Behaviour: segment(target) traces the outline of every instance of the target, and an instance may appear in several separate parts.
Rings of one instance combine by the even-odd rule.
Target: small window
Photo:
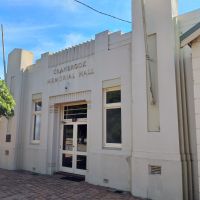
[[[106,94],[106,104],[116,103],[120,103],[121,101],[121,94],[120,90],[115,90],[117,91],[108,91]]]
[[[110,143],[121,144],[121,108],[114,108],[112,109],[106,109],[106,134],[106,143]]]
[[[72,119],[72,120],[74,119],[87,118],[87,104],[83,104],[81,105],[65,106],[64,109],[64,118],[65,120]]]
[[[104,91],[104,143],[105,147],[121,147],[122,139],[121,132],[121,92],[120,87],[114,87],[110,88],[106,88]]]
[[[42,102],[40,101],[41,102],[36,102],[35,105],[35,111],[41,111],[42,106]]]
[[[41,123],[41,116],[42,106],[42,102],[40,101],[36,101],[34,102],[33,119],[33,127],[32,142],[35,143],[39,143],[40,139]]]

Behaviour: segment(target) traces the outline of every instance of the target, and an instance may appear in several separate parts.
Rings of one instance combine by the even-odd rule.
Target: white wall
[[[188,155],[187,157],[191,156],[192,162],[192,169],[193,183],[194,191],[192,192],[194,196],[194,199],[199,199],[199,190],[198,169],[198,159],[197,150],[198,152],[197,144],[198,142],[196,136],[195,110],[194,92],[193,79],[192,55],[192,51],[191,47],[187,46],[186,46],[180,50],[180,56],[181,54],[180,62],[180,69],[181,69],[183,73],[185,73],[184,77],[182,75],[182,79],[185,78],[186,79],[181,81],[183,81],[183,85],[187,85],[185,89],[187,97],[187,106],[186,104],[187,113],[184,113],[188,116],[183,116],[184,119],[188,118],[186,123],[182,124],[186,127],[188,126],[188,129],[186,128],[185,138],[188,138],[189,140],[190,149],[186,149]],[[177,17],[178,24],[177,24],[179,28],[178,33],[179,31],[179,36],[186,32],[187,31],[199,22],[200,13],[200,9],[193,11]]]
[[[195,115],[196,133],[197,148],[198,166],[198,171],[199,183],[200,181],[200,37],[193,41],[192,48],[192,57],[193,75],[194,93]],[[199,190],[199,195],[200,193],[200,188]]]
[[[177,112],[176,86],[175,73],[175,31],[172,17],[175,15],[176,7],[171,7],[171,3],[176,6],[176,1],[156,0],[148,0],[144,1],[146,16],[147,35],[155,33],[157,34],[157,44],[158,86],[159,100],[160,122],[160,132],[148,132],[147,127],[147,86],[146,78],[147,74],[146,65],[146,59],[144,38],[143,19],[141,1],[135,0],[133,3],[133,18],[132,63],[132,78],[133,106],[132,110],[133,114],[133,138],[132,177],[132,191],[133,195],[141,197],[160,200],[182,199],[182,172],[179,145],[178,117]],[[161,175],[150,175],[148,167],[150,165],[161,166]]]
[[[95,69],[94,83],[92,91],[92,96],[91,103],[92,101],[91,118],[91,124],[93,124],[90,128],[91,133],[90,137],[89,158],[89,163],[90,169],[88,175],[88,181],[92,183],[125,190],[130,190],[130,166],[131,144],[131,92],[130,61],[130,43],[122,47],[119,41],[120,48],[112,47],[111,43],[109,46],[107,39],[103,44],[99,34],[98,38],[100,43],[105,46],[104,48],[100,50],[100,46],[96,46],[95,59],[94,65]],[[103,140],[102,141],[103,125],[103,119],[102,108],[103,102],[102,85],[104,80],[108,80],[120,77],[121,81],[121,88],[122,98],[121,102],[122,108],[122,150],[115,150],[102,148]],[[110,43],[114,39],[114,35],[109,38]],[[104,183],[102,179],[108,179],[109,183]],[[100,36],[103,37],[108,37],[107,34]],[[90,121],[88,125],[90,126]]]
[[[0,168],[10,169],[14,168],[11,166],[15,164],[12,162],[13,158],[12,156],[7,156],[5,152],[5,151],[9,149],[9,144],[6,144],[5,139],[6,141],[7,125],[7,121],[4,117],[0,118]]]
[[[91,183],[120,189],[130,191],[131,186],[131,164],[130,160],[131,154],[131,77],[131,33],[123,34],[119,32],[111,34],[106,31],[96,35],[95,41],[92,41],[52,54],[47,53],[42,55],[41,59],[37,60],[36,64],[25,67],[22,81],[17,88],[22,88],[21,94],[21,117],[16,116],[20,125],[20,129],[16,127],[16,131],[20,132],[20,155],[17,160],[22,169],[45,174],[50,174],[59,170],[58,155],[60,133],[60,117],[61,111],[59,105],[51,105],[51,99],[61,99],[58,104],[66,103],[77,100],[79,92],[90,91],[91,95],[89,100],[88,121],[88,170],[86,176],[86,180]],[[122,101],[122,149],[109,149],[103,148],[103,81],[108,80],[115,79],[120,78],[121,85]],[[31,144],[31,138],[32,116],[32,94],[41,93],[43,103],[42,112],[41,137],[40,144]],[[74,73],[76,78],[65,81],[61,81],[54,83],[48,83],[49,78],[60,76],[54,74],[54,69],[77,63],[83,62],[87,62],[86,70],[93,70],[93,75],[78,76],[79,70],[74,70],[69,73]],[[14,62],[16,54],[20,60],[19,50],[14,50],[9,59],[10,62]],[[13,74],[13,70],[9,70],[8,75],[9,80]],[[16,78],[22,77],[20,69],[17,69],[20,75],[16,75]],[[105,178],[108,179],[108,183],[103,182]],[[68,84],[68,91],[64,88]],[[61,75],[70,74],[67,72]],[[9,69],[13,66],[9,64]],[[70,100],[73,95],[74,98]],[[84,96],[79,98],[85,98]]]
[[[6,122],[4,125],[5,127],[3,136],[4,138],[0,142],[0,147],[2,150],[2,158],[5,158],[0,163],[0,167],[8,169],[16,169],[20,168],[21,163],[20,165],[21,155],[20,153],[21,149],[21,128],[23,123],[23,119],[21,115],[23,109],[21,106],[22,102],[23,104],[23,99],[21,99],[22,95],[23,87],[24,85],[22,84],[23,80],[23,72],[28,65],[32,64],[33,56],[34,55],[30,52],[21,50],[22,49],[16,49],[9,54],[8,65],[8,71],[7,78],[8,86],[11,88],[16,104],[14,112],[16,114],[9,120],[9,124],[8,127]],[[5,139],[6,134],[10,134],[11,136],[11,142],[6,142]],[[9,155],[5,156],[5,151],[9,151]]]
[[[89,183],[131,191],[133,195],[157,200],[179,200],[183,198],[182,179],[182,171],[180,153],[176,91],[175,68],[175,36],[174,23],[172,18],[176,13],[176,1],[156,0],[146,0],[145,5],[147,28],[147,35],[157,33],[157,51],[159,112],[160,132],[148,132],[147,125],[147,76],[142,9],[140,0],[134,0],[133,5],[133,33],[122,34],[118,32],[110,34],[106,31],[96,35],[95,40],[52,54],[46,53],[32,65],[33,55],[29,52],[17,49],[10,54],[8,68],[8,81],[10,85],[11,76],[15,76],[14,93],[17,102],[16,113],[10,129],[12,133],[12,143],[5,144],[5,131],[0,130],[0,167],[11,169],[19,168],[45,174],[51,174],[59,169],[59,159],[60,117],[61,113],[60,104],[86,99],[89,104],[88,117],[88,170],[85,178]],[[109,80],[120,78],[122,97],[122,149],[108,149],[103,147],[103,81]],[[42,94],[43,107],[42,112],[41,139],[38,145],[31,143],[32,113],[32,94]],[[197,140],[199,146],[200,136],[200,116],[199,110],[200,104],[199,89],[199,71],[200,59],[199,55],[200,47],[200,39],[193,46],[194,86]],[[53,83],[48,83],[48,79],[59,76],[54,74],[54,69],[77,63],[87,61],[87,70],[93,70],[93,75],[78,76],[79,70],[70,71],[77,77],[66,81],[60,81]],[[149,165],[161,166],[161,175],[149,175]],[[180,17],[181,31],[188,27],[186,17]],[[5,158],[4,153],[8,148],[11,154]],[[58,103],[51,103],[52,98]],[[199,16],[199,13],[195,12],[194,16]],[[108,183],[104,183],[104,179],[108,179]],[[198,17],[194,17],[194,22]],[[200,153],[198,148],[198,158]],[[62,74],[70,74],[67,72]]]

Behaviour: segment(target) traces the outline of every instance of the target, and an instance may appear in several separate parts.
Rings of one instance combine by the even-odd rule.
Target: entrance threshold
[[[60,179],[65,180],[77,182],[80,182],[85,181],[85,176],[83,175],[74,174],[70,173],[64,172],[59,171],[59,172],[54,173],[54,175],[59,175],[60,177]]]

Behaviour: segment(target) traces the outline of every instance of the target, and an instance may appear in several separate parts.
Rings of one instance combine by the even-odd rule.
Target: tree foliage
[[[5,80],[0,80],[0,119],[3,116],[7,118],[13,117],[14,113],[15,102],[5,82],[3,81]]]

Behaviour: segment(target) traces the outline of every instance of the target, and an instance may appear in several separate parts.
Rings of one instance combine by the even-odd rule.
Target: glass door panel
[[[72,151],[73,151],[73,146],[74,148],[73,141],[73,125],[64,125],[63,140],[63,150]]]
[[[73,143],[74,135],[74,125],[64,125],[63,128],[62,146],[62,152],[61,159],[62,167],[71,168],[71,169],[73,168],[74,156],[74,141]]]
[[[86,172],[84,172],[87,168],[87,124],[77,124],[77,128],[76,147],[77,145],[76,152],[76,171],[77,171],[84,174]]]
[[[77,169],[86,170],[86,166],[87,162],[86,164],[87,160],[87,157],[83,155],[77,155],[77,165],[76,163]]]
[[[68,153],[64,154],[63,153],[62,160],[62,166],[65,167],[72,168],[73,159],[73,155],[71,154],[66,154]]]
[[[61,164],[61,171],[78,174],[85,175],[87,167],[87,124],[79,122],[71,122],[73,123],[63,125],[63,130],[61,140],[61,156],[60,160]]]
[[[80,124],[82,125],[79,124],[77,128],[77,151],[82,152],[87,152],[87,125],[85,124]]]

